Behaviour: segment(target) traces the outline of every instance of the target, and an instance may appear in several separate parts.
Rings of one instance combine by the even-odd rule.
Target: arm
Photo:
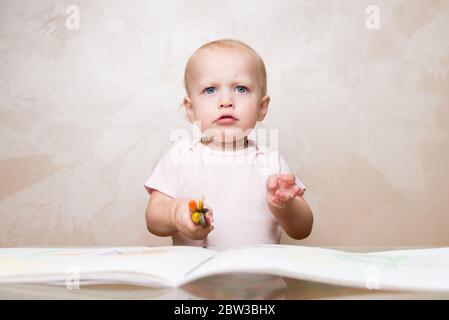
[[[312,212],[310,208],[302,196],[297,196],[283,207],[279,207],[276,205],[269,204],[269,207],[273,215],[281,226],[290,237],[296,240],[306,239],[310,234],[312,230],[313,222],[313,217]]]
[[[283,174],[279,175],[273,175],[268,178],[267,183],[267,203],[270,210],[275,218],[287,234],[292,238],[296,240],[300,240],[309,236],[311,232],[313,224],[313,215],[310,208],[302,196],[303,196],[304,191],[295,184],[295,176],[292,174]]]
[[[161,237],[170,236],[176,234],[178,231],[175,224],[175,213],[177,204],[177,200],[170,197],[156,190],[152,190],[148,205],[147,205],[145,217],[147,227],[150,233]]]

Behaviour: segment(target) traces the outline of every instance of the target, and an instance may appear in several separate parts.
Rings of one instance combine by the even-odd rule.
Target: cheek
[[[192,100],[192,104],[195,115],[199,118],[200,117],[204,117],[207,112],[209,111],[208,104],[204,99],[194,99],[196,100]]]
[[[252,121],[253,119],[257,119],[259,110],[258,104],[256,100],[254,99],[245,99],[241,101],[240,100],[240,104],[239,113],[245,116],[245,118]]]
[[[215,114],[213,108],[211,108],[209,103],[204,103],[198,102],[200,103],[195,104],[193,108],[194,112],[194,116],[196,120],[201,122],[201,125],[202,129],[207,129],[212,126],[212,122],[215,120],[216,112]]]

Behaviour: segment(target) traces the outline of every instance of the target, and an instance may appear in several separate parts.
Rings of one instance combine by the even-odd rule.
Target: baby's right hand
[[[212,224],[213,220],[213,213],[211,208],[204,203],[203,207],[208,209],[208,212],[206,214],[206,228],[200,227],[202,226],[193,222],[190,210],[188,204],[191,199],[183,198],[178,198],[175,213],[175,226],[178,231],[182,233],[190,239],[195,240],[201,240],[206,238],[209,232],[210,232],[215,228]]]

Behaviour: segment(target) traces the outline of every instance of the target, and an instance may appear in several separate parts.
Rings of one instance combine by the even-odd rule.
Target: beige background
[[[315,223],[312,235],[304,241],[294,241],[283,236],[283,242],[327,246],[365,246],[449,245],[448,187],[449,173],[449,1],[358,1],[75,1],[34,1],[0,0],[0,246],[52,245],[142,245],[171,244],[171,239],[151,236],[145,228],[144,212],[148,197],[143,185],[159,158],[168,148],[170,132],[177,128],[190,128],[179,105],[183,96],[182,77],[185,61],[194,50],[207,41],[225,37],[237,38],[248,43],[264,57],[269,75],[269,92],[272,102],[264,128],[279,128],[281,152],[308,188],[306,199],[314,211]],[[370,30],[365,25],[367,5],[378,5],[380,12],[380,30]],[[72,4],[79,6],[80,29],[68,29],[66,7]]]

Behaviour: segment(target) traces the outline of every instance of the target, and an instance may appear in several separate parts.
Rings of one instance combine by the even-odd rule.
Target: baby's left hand
[[[267,200],[268,204],[279,207],[284,207],[284,205],[290,202],[297,196],[302,196],[305,191],[295,184],[295,178],[294,174],[287,173],[285,174],[278,174],[270,175],[267,180]]]

